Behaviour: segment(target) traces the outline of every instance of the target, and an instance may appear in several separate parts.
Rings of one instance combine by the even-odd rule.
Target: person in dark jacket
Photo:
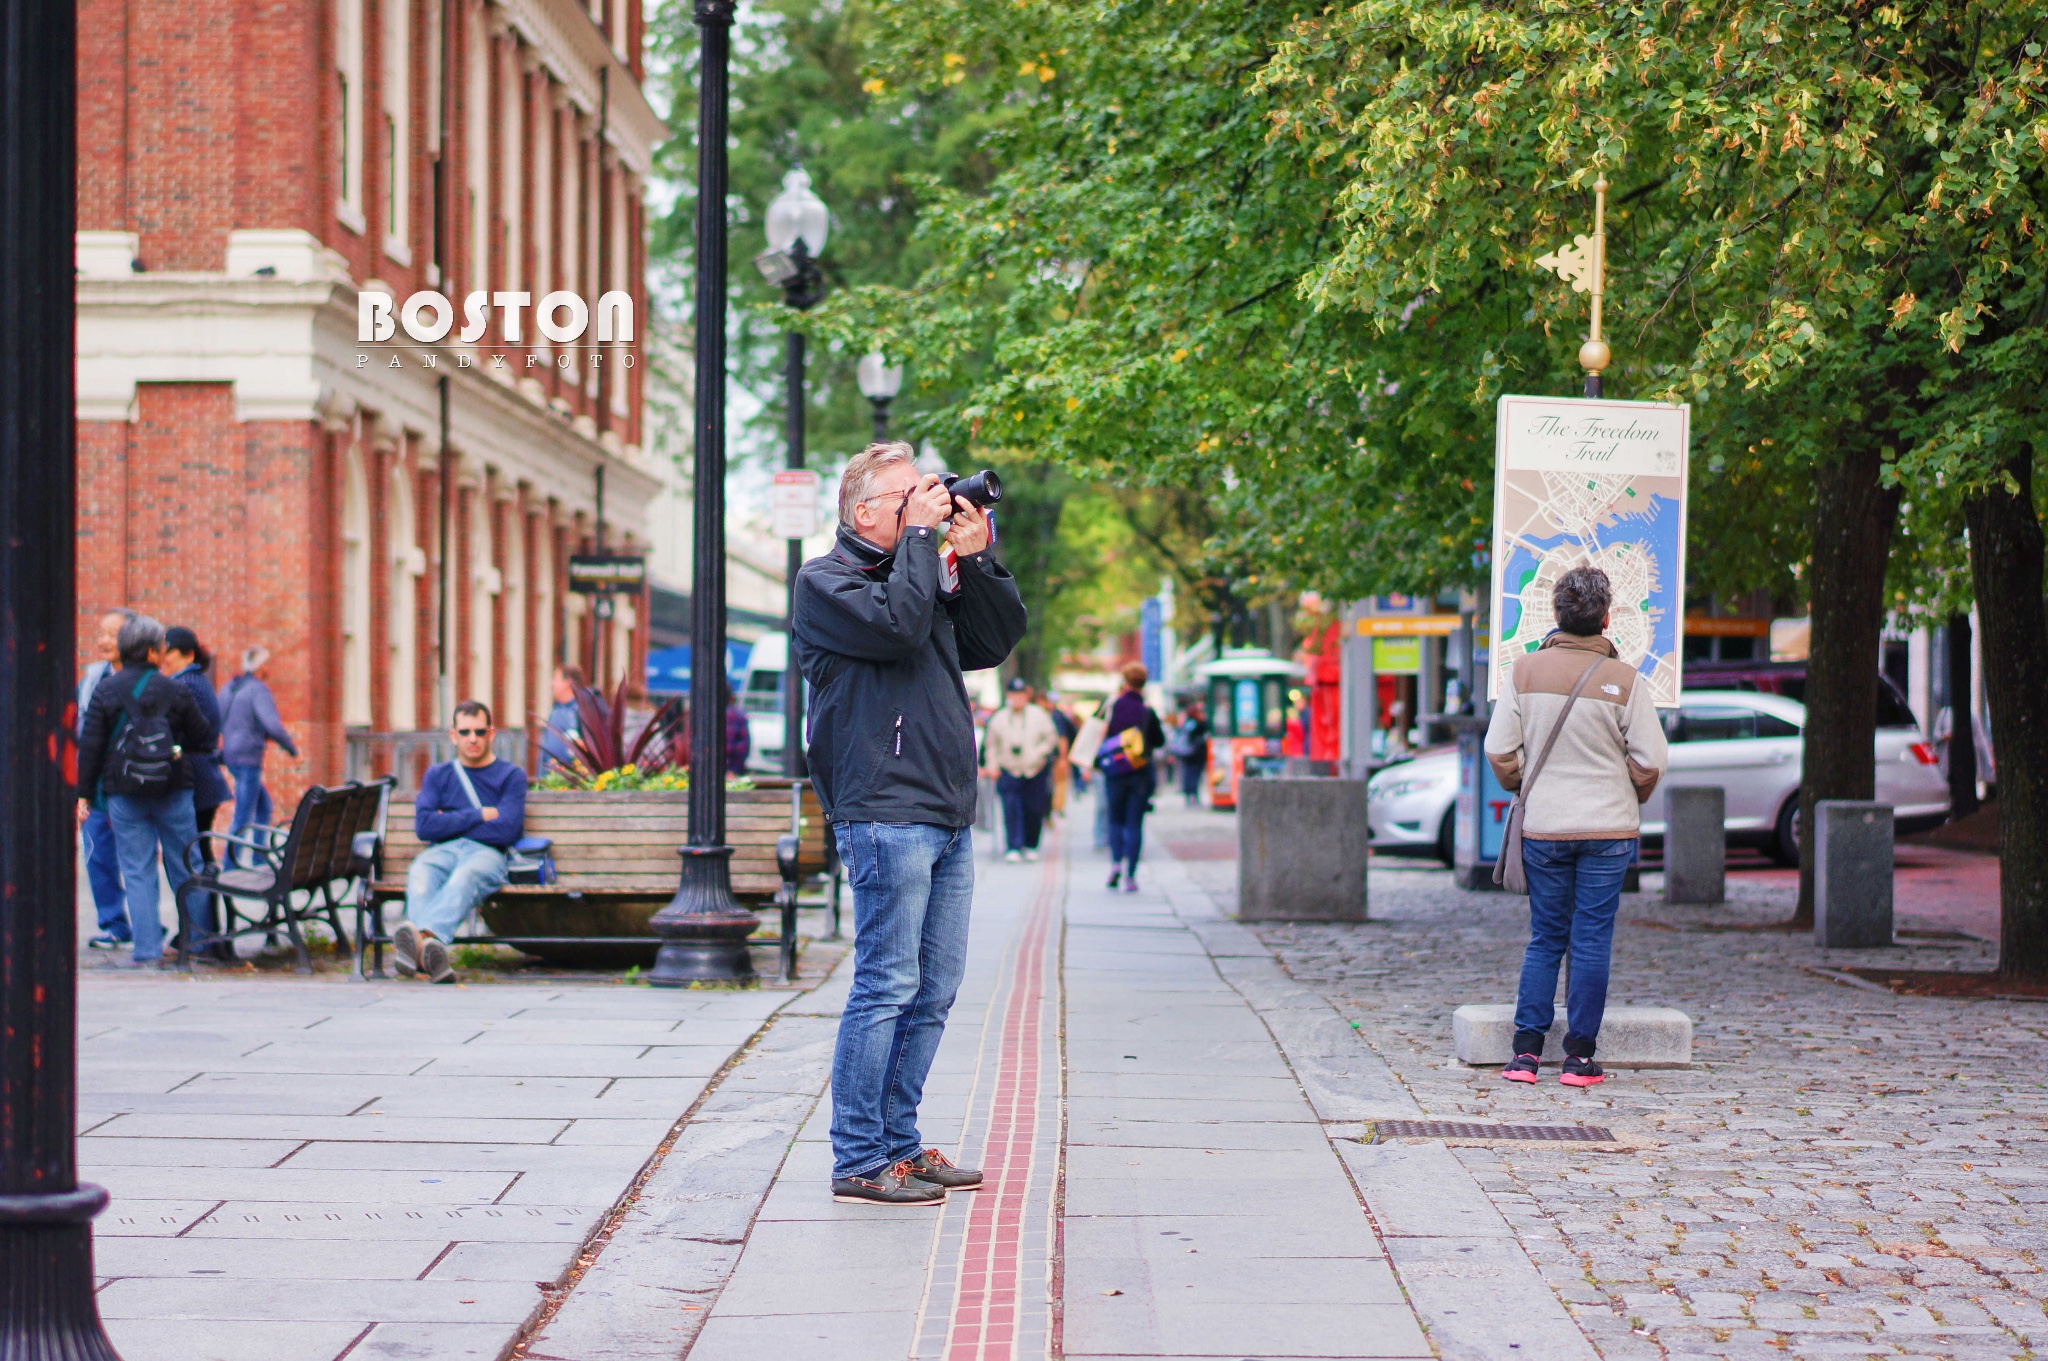
[[[199,711],[217,731],[222,724],[218,700],[208,675],[213,659],[189,627],[174,626],[166,630],[161,671],[188,689]],[[203,863],[214,864],[210,833],[219,808],[232,797],[221,769],[217,740],[213,748],[202,751],[187,750],[184,757],[191,776],[198,850]],[[206,924],[209,934],[218,933],[220,922],[218,898],[206,896]],[[231,958],[232,945],[228,941],[215,940],[211,952],[224,959]]]
[[[1194,808],[1201,800],[1201,784],[1208,757],[1209,728],[1200,703],[1189,705],[1168,747],[1177,761],[1180,779],[1180,788],[1187,806]]]
[[[1156,771],[1151,757],[1165,745],[1163,729],[1156,712],[1145,703],[1143,691],[1149,677],[1145,666],[1134,661],[1123,668],[1124,689],[1114,698],[1105,730],[1105,742],[1117,738],[1128,729],[1139,730],[1144,760],[1133,769],[1119,771],[1098,754],[1097,763],[1104,773],[1103,797],[1108,813],[1112,867],[1107,886],[1137,892],[1137,864],[1141,850],[1143,820],[1156,787]]]
[[[84,723],[78,754],[79,821],[83,824],[97,805],[107,810],[118,850],[134,944],[129,961],[113,960],[108,967],[143,967],[162,960],[163,930],[158,914],[157,856],[160,847],[166,877],[174,888],[200,869],[189,760],[182,753],[210,751],[219,734],[194,702],[190,690],[160,673],[165,631],[157,620],[139,614],[123,623],[117,638],[121,668],[95,689]],[[195,951],[209,944],[202,923],[205,895],[194,893],[187,901],[183,925]],[[144,732],[167,735],[171,747],[160,765],[132,741]]]
[[[528,778],[519,766],[497,758],[493,750],[494,723],[488,706],[474,698],[456,705],[451,733],[458,759],[428,768],[416,800],[415,833],[429,847],[414,859],[408,871],[404,921],[393,931],[394,954],[402,977],[420,973],[435,983],[452,983],[455,976],[446,946],[472,910],[508,881],[507,854],[521,839]]]
[[[987,514],[950,494],[937,475],[918,473],[908,444],[877,442],[849,462],[840,486],[838,538],[830,552],[805,564],[796,581],[792,637],[796,662],[812,689],[808,754],[813,778],[854,891],[855,976],[839,1029],[832,1073],[835,1200],[924,1206],[942,1202],[947,1190],[977,1186],[982,1177],[923,1144],[916,1120],[921,1093],[963,973],[974,875],[971,831],[976,799],[976,733],[961,671],[997,666],[1025,634],[1026,613],[1014,579],[991,554]]]
[[[262,778],[267,743],[275,742],[295,758],[300,754],[281,721],[267,682],[269,651],[259,645],[243,651],[243,672],[231,680],[221,692],[222,726],[221,759],[235,783],[231,832],[239,835],[252,825],[271,826],[273,808]]]
[[[744,773],[751,750],[751,733],[747,716],[728,682],[724,687],[724,737],[727,772],[733,774]]]
[[[569,771],[577,760],[570,742],[580,736],[580,717],[576,694],[587,686],[582,669],[563,663],[555,668],[551,680],[551,708],[541,735],[543,775],[554,770]]]
[[[125,892],[120,875],[119,857],[108,814],[103,807],[94,808],[83,825],[82,838],[87,877],[96,910],[99,933],[88,941],[88,949],[113,951],[131,943],[132,935],[128,924]],[[100,682],[118,670],[118,636],[121,626],[136,613],[130,609],[115,609],[100,618],[95,646],[99,658],[83,669],[77,693],[74,739],[82,738],[85,719]]]

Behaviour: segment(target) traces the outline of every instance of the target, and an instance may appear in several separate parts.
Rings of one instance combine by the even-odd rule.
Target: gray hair
[[[124,666],[146,664],[152,652],[162,647],[165,633],[164,626],[151,616],[134,614],[125,620],[117,635],[118,657]]]
[[[270,656],[268,649],[259,645],[246,648],[242,654],[242,667],[245,672],[253,672],[259,669],[269,660]]]
[[[839,516],[841,523],[850,526],[854,524],[855,507],[872,496],[875,483],[885,470],[900,463],[915,466],[916,454],[910,443],[899,441],[878,441],[871,444],[849,461],[843,474],[839,494]]]
[[[1553,613],[1559,628],[1577,636],[1595,636],[1602,632],[1611,601],[1611,584],[1605,572],[1596,567],[1582,566],[1566,572],[1555,585],[1552,601]]]

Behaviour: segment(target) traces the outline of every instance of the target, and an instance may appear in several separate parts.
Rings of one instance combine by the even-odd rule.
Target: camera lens
[[[1001,481],[998,475],[992,470],[984,470],[971,476],[963,478],[947,475],[945,481],[948,488],[954,495],[978,507],[985,508],[1000,501],[1003,495]]]

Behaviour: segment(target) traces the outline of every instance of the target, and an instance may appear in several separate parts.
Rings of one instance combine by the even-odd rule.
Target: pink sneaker
[[[1515,1057],[1503,1070],[1502,1077],[1508,1081],[1535,1084],[1539,1079],[1540,1058],[1534,1054],[1522,1054]]]
[[[1604,1082],[1604,1070],[1589,1057],[1569,1056],[1564,1061],[1560,1082],[1566,1085],[1577,1087],[1587,1087]]]

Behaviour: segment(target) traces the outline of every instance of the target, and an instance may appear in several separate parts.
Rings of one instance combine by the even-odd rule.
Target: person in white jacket
[[[1032,687],[1020,677],[1009,681],[1005,706],[992,715],[986,727],[983,756],[985,773],[995,778],[1004,813],[1007,861],[1037,860],[1044,821],[1051,808],[1051,770],[1059,747],[1059,734],[1048,712],[1032,702]]]
[[[1640,806],[1653,792],[1669,761],[1665,735],[1641,675],[1622,661],[1604,631],[1609,622],[1610,582],[1603,571],[1586,565],[1563,574],[1554,590],[1553,611],[1559,628],[1505,673],[1483,748],[1504,789],[1517,792],[1562,718],[1564,722],[1525,801],[1521,847],[1530,896],[1531,935],[1522,966],[1515,1020],[1514,1056],[1503,1074],[1509,1081],[1536,1082],[1547,1032],[1553,1023],[1558,969],[1568,946],[1571,954],[1562,1083],[1586,1087],[1605,1080],[1594,1056],[1605,1007],[1613,930],[1625,871],[1637,858]]]

